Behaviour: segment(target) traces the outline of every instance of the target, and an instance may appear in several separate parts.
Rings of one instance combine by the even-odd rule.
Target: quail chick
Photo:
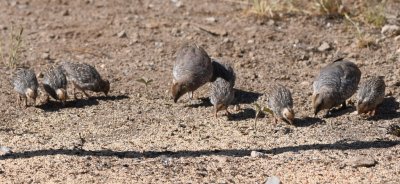
[[[34,105],[36,103],[36,99],[38,92],[37,93],[38,87],[38,82],[34,71],[30,69],[18,69],[12,81],[14,88],[14,90],[18,92],[19,95],[18,100],[18,104],[20,104],[22,99],[26,100],[25,101],[25,108],[28,104],[28,99],[32,99],[34,101]]]
[[[179,98],[185,94],[185,93],[190,92],[192,97],[193,92],[200,87],[211,80],[213,76],[213,67],[210,58],[204,49],[196,44],[186,43],[178,50],[177,54],[176,61],[173,68],[173,76],[172,95],[175,103]]]
[[[43,87],[46,92],[53,98],[60,101],[64,104],[67,98],[67,80],[61,68],[62,67],[51,67],[44,73],[43,78]]]
[[[236,77],[232,67],[230,65],[226,64],[221,64],[214,60],[213,60],[215,71],[223,72],[225,76],[229,77],[229,81],[221,77],[217,77],[215,81],[211,83],[210,100],[213,105],[214,105],[214,109],[215,117],[217,117],[217,115],[218,111],[222,110],[226,110],[226,111],[229,116],[228,106],[233,102],[234,98],[234,91],[235,77]]]
[[[385,94],[385,86],[384,77],[382,76],[375,76],[363,82],[358,90],[357,97],[358,99],[357,104],[357,108],[358,114],[368,113],[370,115],[375,115],[376,110],[379,105],[383,102]]]
[[[267,91],[267,100],[269,108],[271,109],[274,115],[275,123],[280,119],[281,120],[286,121],[291,124],[293,124],[295,114],[293,108],[293,101],[292,96],[290,90],[279,84],[272,84]]]
[[[329,114],[330,109],[339,105],[342,105],[342,109],[346,107],[346,99],[350,98],[356,91],[361,76],[361,72],[357,66],[357,65],[349,61],[340,58],[322,68],[316,76],[314,80],[313,87],[312,103],[315,117],[318,113],[318,112],[324,109],[328,109],[326,116]]]
[[[100,75],[96,69],[92,66],[88,64],[81,63],[63,62],[60,66],[67,78],[67,80],[73,84],[73,91],[74,97],[76,100],[76,96],[75,89],[76,88],[84,93],[87,98],[91,97],[86,92],[86,90],[88,90],[96,92],[102,92],[107,96],[108,93],[110,89],[110,84],[108,80],[106,80],[102,79]]]

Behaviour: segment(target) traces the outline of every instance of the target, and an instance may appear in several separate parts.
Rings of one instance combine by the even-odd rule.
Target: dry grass
[[[16,68],[18,65],[21,52],[23,38],[22,37],[24,28],[23,30],[22,26],[17,33],[14,33],[14,29],[12,28],[11,30],[9,42],[10,42],[8,52],[6,52],[8,57],[8,58],[5,57],[3,48],[2,47],[1,48],[2,44],[0,41],[0,58],[5,66],[7,66],[11,68]]]
[[[321,14],[326,15],[341,15],[345,13],[343,4],[341,0],[315,0],[315,7],[317,11]]]
[[[361,16],[364,22],[365,22],[379,28],[383,26],[386,22],[385,11],[386,1],[377,2],[377,1],[372,0],[370,1],[366,1],[361,11]]]
[[[369,47],[375,44],[375,43],[374,39],[370,36],[364,33],[361,29],[358,23],[351,19],[349,15],[348,14],[344,14],[346,19],[349,21],[356,30],[357,47],[360,48],[364,48]]]

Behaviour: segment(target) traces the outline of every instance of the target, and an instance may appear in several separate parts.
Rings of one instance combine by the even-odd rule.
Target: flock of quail
[[[375,76],[365,81],[358,87],[361,76],[361,72],[356,64],[341,58],[333,61],[321,69],[314,79],[313,86],[312,104],[315,116],[322,110],[327,109],[326,116],[330,114],[331,109],[340,105],[345,109],[347,100],[358,90],[356,107],[359,114],[367,113],[372,116],[375,115],[377,107],[383,102],[385,94],[385,83],[383,77],[379,76]],[[190,43],[186,43],[178,50],[175,64],[173,68],[173,84],[171,90],[174,102],[177,102],[180,97],[189,92],[189,97],[193,99],[193,92],[205,84],[211,82],[210,95],[210,100],[214,107],[215,116],[217,116],[218,111],[225,110],[229,116],[228,106],[232,104],[235,98],[234,89],[236,75],[233,69],[229,64],[212,59],[203,48],[195,44]],[[104,80],[93,66],[87,64],[68,62],[63,62],[58,66],[54,66],[44,72],[42,84],[44,91],[50,96],[56,100],[64,103],[67,98],[67,83],[72,84],[74,98],[77,99],[75,89],[82,91],[85,96],[89,97],[85,90],[97,92],[103,92],[106,96],[110,89],[110,84],[108,80]],[[275,121],[282,120],[292,124],[295,116],[292,95],[289,89],[280,84],[276,83],[269,86],[266,94],[268,107],[273,112]],[[29,69],[19,69],[13,79],[14,90],[19,93],[19,101],[24,98],[26,107],[28,99],[35,100],[38,95],[39,84],[34,71]]]
[[[73,88],[73,94],[75,99],[77,98],[75,88],[83,92],[85,96],[89,98],[89,96],[86,92],[86,90],[97,92],[104,92],[105,96],[109,91],[110,85],[108,80],[103,80],[97,71],[93,66],[87,64],[67,62],[63,62],[58,66],[52,66],[45,71],[43,75],[42,87],[47,94],[47,102],[50,96],[56,100],[61,102],[64,104],[67,99],[67,84],[70,83]],[[17,71],[12,81],[15,91],[19,94],[18,103],[21,104],[21,100],[25,100],[25,108],[28,104],[28,99],[33,100],[35,105],[38,94],[39,84],[35,72],[31,69],[20,68]]]
[[[374,115],[378,106],[383,102],[385,94],[385,83],[382,76],[374,76],[365,81],[358,87],[361,76],[361,72],[356,64],[341,58],[333,61],[321,69],[314,79],[313,86],[312,104],[315,116],[322,110],[327,110],[326,117],[330,114],[333,108],[341,105],[341,109],[346,107],[346,100],[358,91],[357,97],[358,99],[356,106],[358,114],[365,114]],[[210,96],[210,100],[214,107],[216,117],[219,110],[226,110],[229,115],[228,106],[234,101],[234,94],[235,74],[231,66],[226,63],[221,63],[210,58],[203,48],[195,44],[186,43],[178,50],[175,64],[173,70],[173,80],[172,93],[175,103],[184,93],[189,93],[192,99],[193,92],[201,86],[209,82],[211,83]],[[268,86],[266,97],[269,109],[273,112],[275,121],[282,120],[292,124],[295,116],[292,95],[289,89],[278,83]]]

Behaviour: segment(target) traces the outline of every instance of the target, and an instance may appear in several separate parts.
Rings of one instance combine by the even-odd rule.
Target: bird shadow
[[[244,108],[246,109],[242,109],[239,113],[233,114],[232,114],[229,116],[229,120],[234,121],[240,121],[250,119],[255,119],[256,115],[256,111],[254,109],[248,108]]]
[[[102,150],[87,150],[77,148],[79,149],[59,149],[37,150],[33,150],[18,152],[11,152],[0,156],[0,160],[19,159],[24,159],[38,157],[57,155],[75,156],[84,157],[88,156],[105,157],[116,157],[121,159],[128,158],[155,158],[164,156],[174,158],[184,158],[210,156],[219,156],[242,157],[248,157],[254,149],[227,149],[205,150],[189,150],[167,151],[124,151]],[[280,147],[268,149],[258,149],[257,151],[267,154],[272,154],[276,155],[288,152],[295,152],[311,150],[358,150],[375,148],[388,148],[400,145],[400,141],[383,140],[373,141],[355,141],[341,140],[331,144],[310,144],[291,146]]]
[[[314,117],[305,117],[303,118],[295,118],[295,120],[293,122],[294,126],[299,127],[306,127],[321,123],[323,123],[326,121],[320,118]]]
[[[210,98],[206,97],[205,98],[201,98],[197,99],[200,100],[200,103],[195,103],[191,102],[191,104],[183,105],[186,107],[195,108],[204,107],[208,107],[212,106],[212,104],[210,100]]]
[[[39,105],[35,107],[45,110],[44,111],[50,112],[59,111],[60,109],[71,108],[84,108],[90,106],[97,105],[99,104],[98,100],[107,101],[111,101],[120,100],[128,98],[130,98],[126,95],[118,95],[116,96],[105,96],[91,97],[87,99],[75,99],[70,101],[66,101],[63,105],[61,102],[53,101],[52,100],[40,105]]]
[[[240,104],[251,104],[257,101],[260,96],[262,96],[262,94],[261,93],[246,91],[238,89],[235,89],[235,102],[233,103]]]
[[[396,98],[392,97],[387,97],[389,98],[385,98],[383,102],[378,108],[376,112],[376,115],[368,118],[366,119],[371,121],[384,120],[389,120],[393,119],[398,118],[400,117],[400,112],[397,112],[398,108],[399,110],[399,105],[400,103],[396,101]]]
[[[330,110],[330,114],[329,115],[324,117],[325,118],[333,118],[341,116],[355,111],[357,109],[353,106],[347,106],[344,108],[339,108]]]

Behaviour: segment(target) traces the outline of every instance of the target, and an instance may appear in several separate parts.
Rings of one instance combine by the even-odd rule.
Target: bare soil
[[[229,1],[202,0],[198,1],[182,1],[179,7],[175,1],[160,0],[132,1],[125,0],[107,1],[22,0],[18,1],[0,1],[0,30],[3,50],[7,50],[10,41],[9,36],[13,26],[15,32],[20,26],[24,27],[22,52],[19,60],[21,65],[32,67],[38,73],[47,67],[64,60],[93,64],[103,76],[111,81],[111,92],[107,98],[102,94],[91,93],[92,98],[69,99],[64,107],[53,101],[49,103],[39,103],[35,107],[19,108],[10,82],[13,70],[2,63],[0,67],[0,146],[11,148],[12,153],[0,155],[0,183],[251,183],[264,183],[268,176],[277,175],[283,183],[400,183],[400,138],[386,133],[387,127],[400,121],[399,103],[400,99],[400,41],[391,37],[383,39],[379,29],[360,23],[361,28],[378,43],[361,49],[357,44],[357,35],[353,26],[343,18],[332,18],[317,15],[285,14],[278,20],[258,18],[243,13],[249,8],[246,4]],[[360,67],[363,79],[373,75],[384,75],[387,86],[387,96],[376,118],[367,118],[354,114],[354,107],[335,113],[331,118],[312,117],[311,101],[312,81],[319,68],[327,64],[339,49]],[[195,92],[195,100],[190,101],[186,95],[177,103],[173,103],[169,91],[172,80],[172,68],[177,48],[186,41],[193,41],[204,47],[210,56],[225,60],[234,66],[237,77],[237,102],[242,108],[228,117],[221,113],[217,119],[212,116],[213,109],[208,100],[208,84]],[[269,114],[259,118],[255,127],[255,103],[264,104],[262,96],[268,84],[274,82],[280,82],[292,90],[297,118],[294,126],[281,122],[274,124]],[[399,18],[400,1],[389,1],[387,14]],[[368,167],[354,167],[352,160],[357,158],[373,159],[375,163]],[[147,87],[142,83],[136,81],[141,78],[154,80]],[[324,42],[329,43],[329,49],[318,52],[318,47]],[[251,157],[251,151],[262,152],[262,157]]]

